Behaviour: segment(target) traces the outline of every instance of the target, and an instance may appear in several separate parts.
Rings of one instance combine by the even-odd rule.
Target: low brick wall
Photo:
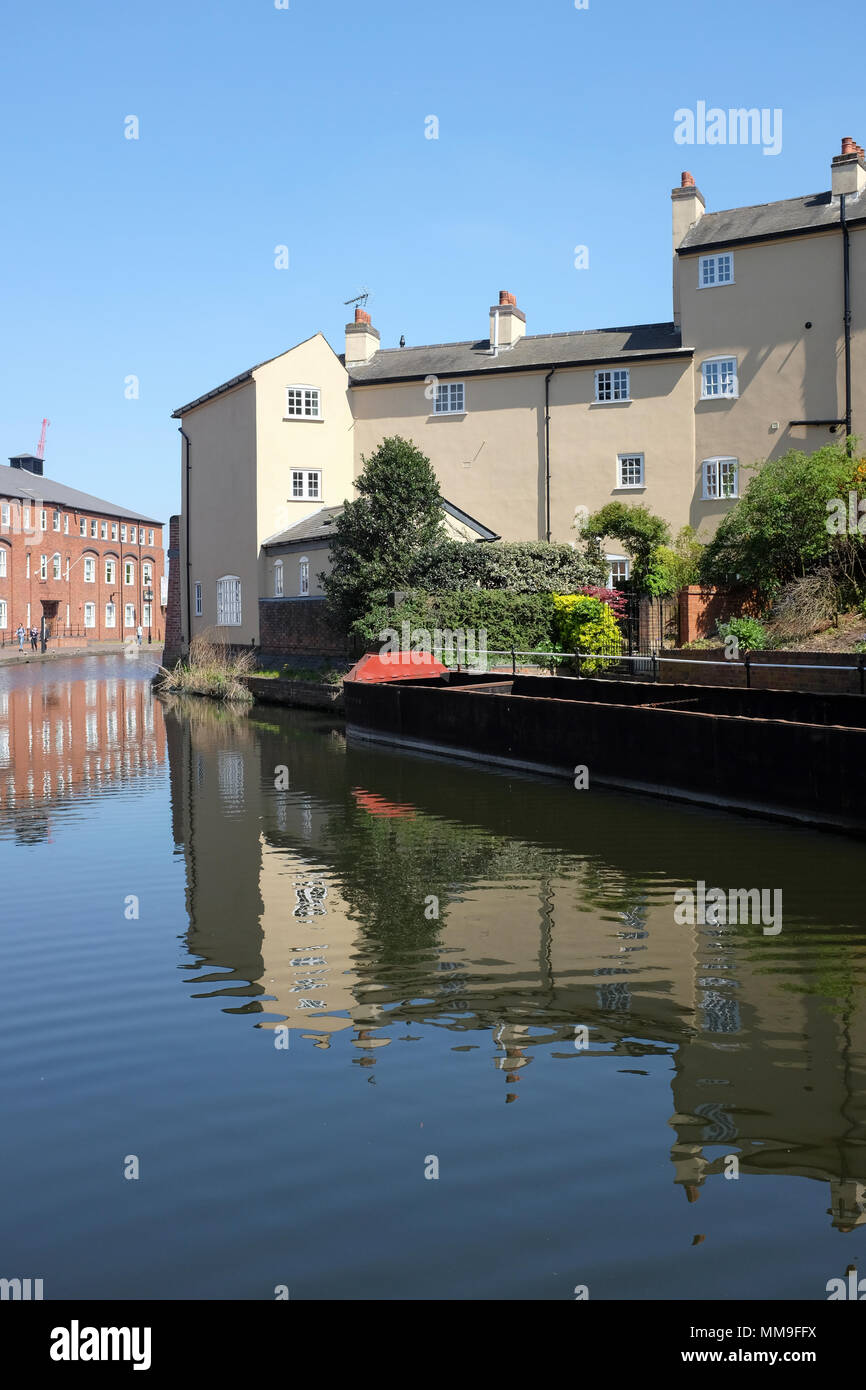
[[[279,665],[289,657],[295,663],[320,665],[330,660],[344,660],[348,650],[348,637],[333,624],[327,600],[319,598],[293,599],[259,599],[260,637],[260,649],[259,658],[263,665],[273,661]]]
[[[251,676],[242,679],[257,703],[273,704],[312,709],[324,709],[334,713],[341,713],[343,709],[343,686],[315,682],[283,680],[283,679]]]
[[[751,591],[739,589],[719,589],[697,585],[688,585],[681,590],[678,597],[679,607],[679,642],[685,643],[713,636],[716,632],[718,623],[743,615],[759,616],[760,607]]]
[[[744,660],[725,661],[724,647],[695,651],[672,657],[661,656],[659,662],[659,680],[665,682],[744,687],[749,683],[753,689],[802,690],[858,694],[863,692],[859,657],[851,654],[828,653],[757,651],[749,654],[749,680]]]

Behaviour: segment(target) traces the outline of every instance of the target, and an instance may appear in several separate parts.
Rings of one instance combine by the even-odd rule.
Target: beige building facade
[[[206,627],[223,627],[228,641],[258,642],[258,599],[278,597],[268,543],[350,498],[363,461],[389,434],[410,438],[431,458],[445,498],[504,540],[575,541],[575,520],[611,501],[640,502],[665,518],[675,532],[688,523],[706,540],[745,489],[753,463],[797,447],[808,451],[866,428],[866,155],[847,137],[831,163],[829,191],[757,206],[710,213],[690,172],[672,192],[673,318],[666,323],[533,335],[511,292],[479,314],[484,332],[476,341],[383,349],[367,310],[357,309],[340,358],[320,334],[175,411],[184,435],[184,495],[180,550],[184,639]],[[319,533],[305,592],[300,574],[282,580],[285,598],[321,597],[315,576],[327,562],[327,543]],[[607,544],[611,579],[628,578],[628,558]]]

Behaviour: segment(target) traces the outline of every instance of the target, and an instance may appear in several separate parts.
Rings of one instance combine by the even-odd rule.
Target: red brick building
[[[119,640],[134,636],[139,623],[144,630],[144,641],[163,642],[165,630],[166,589],[162,523],[42,476],[42,459],[26,454],[11,457],[9,466],[0,466],[0,643],[15,642],[18,627],[43,629],[53,644]]]

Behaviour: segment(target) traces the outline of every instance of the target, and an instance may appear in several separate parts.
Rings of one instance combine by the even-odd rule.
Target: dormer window
[[[698,287],[704,288],[734,283],[734,260],[732,252],[703,256],[699,258]]]
[[[289,386],[287,390],[287,397],[286,418],[321,419],[321,393],[319,388],[304,386]]]

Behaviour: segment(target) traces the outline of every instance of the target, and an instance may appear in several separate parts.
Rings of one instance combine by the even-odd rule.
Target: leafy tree
[[[742,498],[723,519],[701,558],[700,577],[710,584],[745,584],[767,599],[772,599],[786,583],[825,566],[837,576],[856,586],[863,581],[863,537],[858,533],[834,534],[828,523],[835,502],[844,501],[846,508],[849,490],[856,490],[864,474],[863,461],[851,457],[845,443],[826,445],[810,455],[794,449],[779,458],[759,462]]]
[[[672,545],[660,545],[651,554],[648,573],[647,592],[658,596],[675,595],[685,586],[699,582],[700,564],[704,546],[691,526],[686,525],[681,529]]]
[[[580,527],[580,534],[588,539],[597,541],[606,536],[618,540],[623,544],[632,560],[632,575],[635,587],[648,593],[658,592],[653,586],[653,562],[655,553],[659,547],[668,545],[670,541],[670,528],[663,518],[657,516],[642,504],[629,504],[616,501],[607,504],[584,520]]]
[[[428,458],[411,442],[397,436],[384,439],[372,456],[362,459],[363,470],[355,481],[358,499],[348,502],[334,524],[330,572],[321,576],[322,586],[338,620],[348,628],[375,603],[383,601],[389,591],[411,587],[420,558],[445,538],[442,523],[442,500],[436,475]]]

